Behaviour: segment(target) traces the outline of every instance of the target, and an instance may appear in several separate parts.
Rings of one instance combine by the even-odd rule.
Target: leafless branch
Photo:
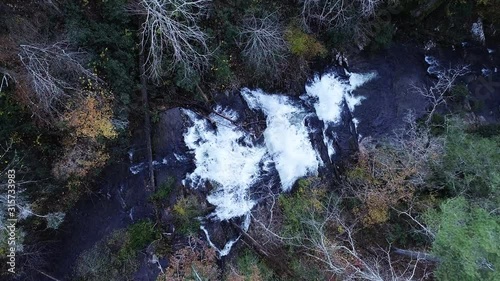
[[[412,211],[413,207],[413,206],[409,205],[411,206],[408,209],[403,211],[395,208],[392,208],[400,215],[404,215],[409,218],[415,223],[418,225],[424,234],[433,240],[435,239],[435,231],[431,229],[431,228],[427,226],[416,217],[414,216]]]
[[[333,274],[342,276],[344,280],[371,280],[375,281],[392,280],[414,280],[416,267],[419,260],[406,262],[403,267],[395,268],[388,250],[379,249],[382,254],[375,253],[373,256],[366,256],[360,253],[354,237],[355,231],[355,223],[349,224],[344,220],[338,207],[340,201],[335,199],[330,199],[328,203],[323,206],[324,210],[322,218],[313,215],[312,219],[305,222],[308,227],[308,231],[304,233],[302,245],[308,250],[308,256],[326,265],[329,271]],[[332,229],[337,229],[337,234],[333,235]]]
[[[309,31],[313,25],[321,28],[344,27],[351,20],[352,16],[349,12],[354,2],[349,0],[301,0],[301,15],[302,23]]]
[[[142,36],[141,43],[143,50],[147,50],[147,57],[146,59],[147,71],[150,77],[158,81],[164,72],[164,67],[166,63],[171,63],[166,69],[171,71],[179,67],[184,68],[184,78],[203,71],[209,65],[209,59],[211,54],[207,45],[208,35],[202,31],[198,24],[206,13],[211,0],[139,0],[138,7],[133,9],[132,12],[144,16],[145,20],[142,26]],[[165,55],[171,56],[171,61],[165,61]]]
[[[438,81],[434,85],[429,88],[424,88],[413,85],[410,91],[417,94],[421,95],[427,99],[428,99],[431,104],[431,108],[425,123],[429,124],[431,120],[433,115],[439,106],[447,103],[446,96],[451,88],[455,85],[456,79],[469,73],[470,71],[468,65],[460,65],[443,71],[438,75]]]
[[[276,72],[284,58],[287,50],[287,45],[284,39],[284,31],[275,14],[272,14],[262,18],[258,18],[254,16],[247,17],[243,22],[243,25],[240,32],[240,44],[243,46],[242,55],[255,70],[263,70],[266,72]]]
[[[28,79],[33,90],[33,94],[28,96],[33,111],[42,121],[46,116],[53,118],[58,116],[68,107],[67,102],[69,98],[79,98],[82,94],[82,90],[84,83],[97,83],[101,82],[97,76],[90,70],[84,67],[85,53],[77,51],[71,51],[67,42],[58,42],[52,45],[43,46],[37,45],[20,45],[20,50],[19,57],[26,70]]]
[[[382,0],[358,0],[360,7],[360,11],[362,16],[366,17],[374,15],[378,6],[384,1]]]
[[[404,117],[405,127],[394,131],[394,135],[389,142],[395,150],[397,159],[387,159],[392,162],[397,161],[401,163],[403,169],[415,171],[409,180],[416,186],[423,185],[431,171],[430,170],[430,165],[437,165],[439,162],[444,149],[444,142],[442,138],[431,136],[430,129],[427,127],[420,127],[417,125],[416,116],[413,111],[409,111]],[[389,163],[385,163],[389,166],[396,166]]]

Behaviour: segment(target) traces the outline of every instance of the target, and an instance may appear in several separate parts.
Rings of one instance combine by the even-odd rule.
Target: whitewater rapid
[[[342,113],[346,105],[352,113],[365,97],[355,95],[354,90],[376,77],[375,73],[362,74],[345,72],[345,74],[328,73],[314,78],[306,85],[304,94],[298,98],[277,94],[270,94],[258,89],[253,90],[244,88],[239,93],[246,103],[248,109],[265,116],[266,125],[262,136],[256,136],[244,129],[245,120],[232,108],[216,105],[211,115],[203,117],[189,110],[182,110],[191,123],[184,135],[184,141],[196,166],[193,172],[188,174],[182,183],[191,188],[202,188],[209,184],[211,189],[206,200],[215,207],[214,212],[207,217],[212,220],[227,220],[248,215],[259,199],[255,194],[257,189],[264,184],[263,179],[272,174],[277,174],[281,190],[285,192],[291,189],[296,180],[306,176],[317,175],[320,167],[324,165],[318,148],[314,146],[310,136],[317,131],[321,132],[330,158],[335,154],[334,144],[336,135],[330,128],[341,121]],[[322,121],[322,128],[313,127],[306,121],[310,118],[316,118]],[[227,243],[225,248],[220,251],[221,255],[229,252]],[[208,231],[203,228],[208,237]],[[233,245],[234,240],[229,241]]]

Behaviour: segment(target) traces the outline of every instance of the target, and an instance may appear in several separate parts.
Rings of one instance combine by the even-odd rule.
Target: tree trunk
[[[409,257],[413,259],[418,259],[433,262],[440,262],[441,260],[437,257],[433,255],[423,252],[408,250],[401,249],[397,248],[393,248],[392,252],[396,254],[405,256]]]
[[[141,81],[141,93],[143,106],[144,116],[144,132],[146,140],[147,158],[148,164],[149,178],[150,176],[149,182],[149,186],[151,190],[155,191],[155,186],[153,160],[152,154],[151,133],[150,115],[148,102],[147,83],[147,78],[145,72],[145,64],[144,53],[142,49],[139,56],[140,83]]]
[[[423,19],[440,7],[443,3],[448,2],[450,2],[447,0],[428,0],[428,2],[426,3],[421,4],[418,8],[412,11],[411,10],[411,15],[416,18],[418,18],[421,20]]]
[[[260,244],[247,233],[241,229],[241,227],[235,223],[231,221],[232,226],[237,229],[237,230],[242,236],[242,240],[262,258],[270,267],[275,269],[279,273],[286,276],[290,277],[290,279],[294,279],[295,275],[288,265],[284,259],[278,260],[273,255],[268,253]]]
[[[56,278],[40,270],[36,269],[34,269],[38,272],[48,278],[55,281],[63,281],[61,280]]]

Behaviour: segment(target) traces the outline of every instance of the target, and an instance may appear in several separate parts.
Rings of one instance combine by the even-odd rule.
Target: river
[[[389,134],[402,125],[404,117],[410,109],[420,116],[425,113],[428,102],[424,97],[416,95],[409,90],[411,86],[429,87],[437,78],[431,67],[443,68],[458,64],[470,64],[471,73],[461,79],[471,91],[470,100],[478,106],[474,114],[486,122],[500,121],[499,74],[499,46],[478,46],[469,42],[461,45],[427,50],[413,45],[395,44],[388,49],[375,55],[362,54],[350,58],[350,68],[332,67],[312,75],[301,96],[291,96],[284,93],[267,93],[259,89],[243,89],[230,95],[218,94],[214,106],[208,109],[209,115],[183,108],[170,109],[162,113],[154,131],[153,140],[156,178],[159,183],[171,176],[177,177],[179,183],[204,194],[213,211],[202,218],[202,232],[223,257],[239,237],[232,233],[220,237],[220,224],[233,219],[245,229],[249,224],[248,214],[268,192],[288,192],[298,178],[324,173],[340,159],[353,153],[360,139],[369,136],[379,138]],[[134,145],[120,163],[109,168],[103,173],[97,193],[81,200],[68,216],[56,238],[59,247],[53,251],[46,271],[61,280],[71,274],[78,255],[115,230],[126,226],[142,218],[154,218],[145,185],[147,165],[141,149],[144,144],[140,130],[134,134]],[[155,265],[147,263],[150,257],[144,256],[140,271],[136,274],[135,280],[154,280],[158,270]],[[440,112],[448,113],[443,107]]]

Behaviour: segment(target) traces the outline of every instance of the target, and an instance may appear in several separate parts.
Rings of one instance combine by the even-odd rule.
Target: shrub
[[[179,233],[184,234],[194,234],[199,230],[200,226],[200,222],[197,218],[202,214],[202,209],[200,204],[195,196],[191,195],[189,196],[180,198],[174,206],[173,211],[176,229]]]
[[[266,266],[266,264],[257,256],[253,253],[247,249],[239,254],[235,263],[235,266],[226,277],[225,280],[251,281],[258,280],[275,280],[274,272]]]
[[[285,36],[286,40],[289,44],[291,53],[295,55],[307,58],[312,58],[317,56],[324,57],[326,56],[327,52],[326,48],[318,41],[311,35],[307,34],[298,28],[291,25],[286,31]]]
[[[131,20],[131,16],[126,10],[127,0],[107,0],[105,1],[96,1],[95,5],[92,5],[92,13],[88,13],[89,9],[80,6],[72,1],[67,1],[66,7],[68,33],[72,42],[92,53],[95,56],[92,64],[95,72],[99,73],[99,76],[108,82],[113,93],[122,106],[128,105],[130,101],[130,97],[135,89],[136,81],[136,55],[139,51],[135,45],[135,37],[132,31],[137,28]],[[126,109],[119,112],[127,113]]]
[[[169,267],[166,269],[165,274],[160,275],[157,280],[175,281],[188,280],[219,280],[220,271],[219,270],[216,261],[217,258],[215,249],[209,246],[203,241],[197,238],[189,237],[189,245],[180,249],[173,254],[169,262]]]
[[[155,229],[153,222],[146,220],[135,223],[127,229],[126,234],[125,241],[118,254],[119,259],[127,260],[134,259],[137,252],[145,247],[154,240],[158,238],[158,233]]]
[[[380,30],[379,31],[375,36],[372,42],[371,47],[372,50],[380,50],[388,48],[392,40],[395,29],[394,25],[392,23],[388,22],[380,26]]]
[[[158,204],[167,199],[175,187],[175,179],[176,178],[170,177],[158,187],[154,194],[151,195],[150,199],[157,204]]]
[[[117,133],[112,122],[113,113],[110,105],[112,103],[110,99],[103,96],[99,97],[92,95],[83,99],[77,108],[68,112],[64,115],[63,120],[66,121],[68,126],[74,131],[74,135],[80,138],[84,137],[92,139],[103,138],[112,139],[116,137]]]
[[[279,198],[279,205],[283,213],[284,219],[282,229],[283,236],[293,236],[298,233],[302,232],[304,221],[310,219],[323,210],[322,202],[326,197],[325,190],[318,188],[311,188],[311,183],[317,179],[310,178],[308,179],[302,179],[297,182],[297,187],[293,194],[281,194]]]
[[[64,143],[64,150],[63,154],[54,164],[52,171],[53,175],[58,179],[63,180],[67,180],[72,177],[77,178],[82,178],[88,175],[90,172],[103,167],[107,162],[109,155],[104,150],[104,146],[93,142],[90,142],[84,139],[67,139]]]
[[[450,91],[451,95],[451,96],[454,100],[458,102],[462,102],[466,99],[469,94],[469,91],[466,85],[462,84],[458,84],[453,86]]]
[[[111,281],[132,280],[132,274],[138,269],[138,263],[135,259],[135,257],[120,258],[116,253],[121,251],[129,239],[126,230],[119,230],[114,232],[107,238],[97,243],[90,249],[85,251],[78,257],[75,268],[75,279],[79,281]]]
[[[227,88],[230,84],[234,78],[234,75],[231,69],[231,65],[230,65],[232,58],[232,56],[222,55],[216,57],[215,64],[211,69],[213,72],[217,85],[223,90]]]

